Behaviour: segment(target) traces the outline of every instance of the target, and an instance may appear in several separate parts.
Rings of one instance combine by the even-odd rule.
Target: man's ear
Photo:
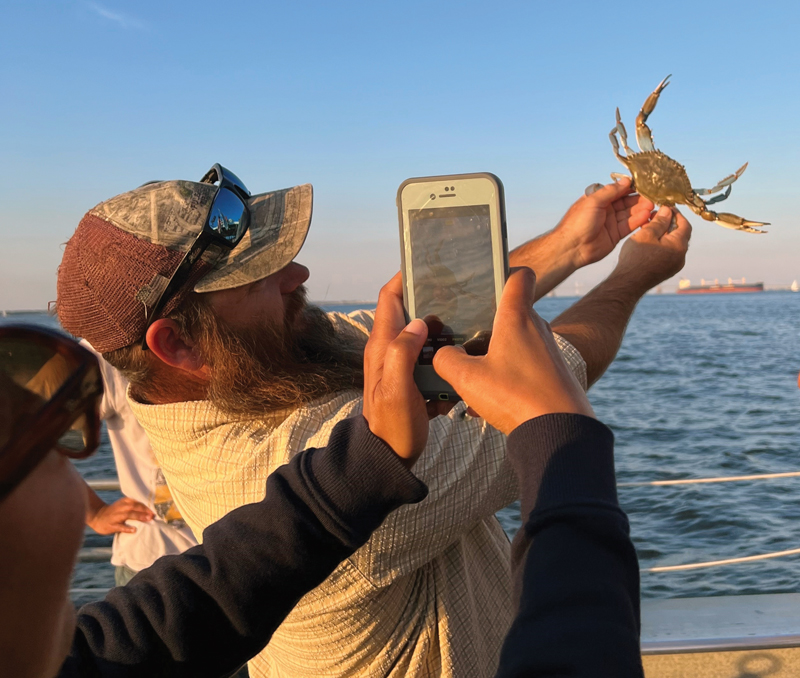
[[[148,329],[146,334],[147,344],[153,355],[169,366],[203,377],[209,370],[196,346],[189,340],[183,337],[177,324],[171,319],[162,318],[155,321]]]

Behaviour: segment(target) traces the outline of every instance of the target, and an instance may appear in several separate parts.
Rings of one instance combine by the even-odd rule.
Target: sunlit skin
[[[234,329],[250,327],[264,322],[281,323],[285,313],[286,297],[308,280],[309,276],[308,268],[296,262],[291,262],[281,270],[267,277],[255,282],[234,288],[207,293],[210,304],[216,315]]]
[[[305,266],[291,261],[287,266],[266,278],[234,288],[206,293],[210,306],[217,316],[233,329],[245,329],[265,324],[281,324],[285,315],[287,296],[298,289],[309,277],[309,271]],[[152,404],[204,399],[208,382],[211,376],[210,368],[205,362],[193,343],[184,337],[176,323],[167,317],[155,321],[147,330],[147,341],[151,352],[154,368],[179,387],[170,399],[161,401],[153,400]]]
[[[0,503],[0,620],[0,641],[1,673],[16,678],[48,678],[56,674],[68,651],[74,634],[75,614],[68,593],[75,558],[83,540],[86,498],[83,482],[70,460],[52,450],[47,456],[13,492]]]

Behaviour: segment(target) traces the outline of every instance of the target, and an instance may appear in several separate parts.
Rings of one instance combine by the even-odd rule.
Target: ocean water
[[[617,474],[619,483],[800,471],[800,392],[796,383],[800,364],[800,294],[774,293],[716,296],[649,295],[642,300],[631,321],[617,359],[589,393],[597,416],[615,432]],[[673,487],[620,487],[619,498],[628,516],[642,568],[725,559],[800,547],[800,479],[794,478]],[[763,561],[673,573],[642,573],[642,595],[649,598],[800,591],[800,559],[799,555]],[[113,570],[109,564],[78,564],[73,584],[74,588],[105,588],[113,586]],[[98,454],[77,464],[86,478],[113,477],[116,473],[106,437]],[[567,298],[544,298],[535,307],[549,321],[576,300]],[[497,515],[508,534],[513,535],[521,523],[514,504]],[[31,321],[53,326],[56,322],[46,315],[11,314],[0,322]],[[87,529],[86,546],[110,545],[110,537],[100,537]],[[363,305],[327,307],[348,312]],[[96,595],[75,595],[76,602],[84,602]]]

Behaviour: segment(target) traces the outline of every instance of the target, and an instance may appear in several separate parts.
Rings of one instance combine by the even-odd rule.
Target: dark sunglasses
[[[96,357],[72,339],[53,330],[27,325],[0,325],[0,502],[42,461],[52,448],[73,459],[82,459],[92,454],[99,444],[100,430],[99,407],[103,392],[102,376]]]
[[[229,250],[234,248],[244,236],[249,226],[250,214],[247,201],[251,193],[237,176],[219,164],[215,164],[201,179],[201,183],[219,183],[217,193],[211,205],[204,227],[189,250],[183,258],[155,303],[146,314],[146,324],[141,346],[144,351],[148,349],[146,338],[147,329],[159,316],[169,299],[184,285],[190,274],[192,267],[209,246],[216,245]]]

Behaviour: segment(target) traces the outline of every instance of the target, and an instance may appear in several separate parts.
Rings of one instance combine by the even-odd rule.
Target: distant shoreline
[[[375,308],[377,305],[377,301],[371,300],[343,300],[325,301],[313,300],[308,303],[318,306],[359,306],[363,308]],[[44,309],[26,309],[4,310],[0,309],[0,317],[27,314],[45,315],[49,312]],[[789,292],[792,290],[787,286],[771,286],[765,284],[764,293]],[[566,299],[578,299],[584,295],[577,294],[556,294],[552,295],[549,294],[541,299],[551,298]],[[648,292],[646,296],[677,296],[675,290],[663,290],[658,293],[655,289]]]
[[[326,300],[309,300],[308,303],[317,306],[346,305],[360,305],[376,307],[378,301],[356,300],[334,300],[330,301]]]
[[[26,314],[43,314],[45,315],[49,312],[45,309],[25,309],[21,310],[4,310],[0,311],[0,316],[6,316]]]

